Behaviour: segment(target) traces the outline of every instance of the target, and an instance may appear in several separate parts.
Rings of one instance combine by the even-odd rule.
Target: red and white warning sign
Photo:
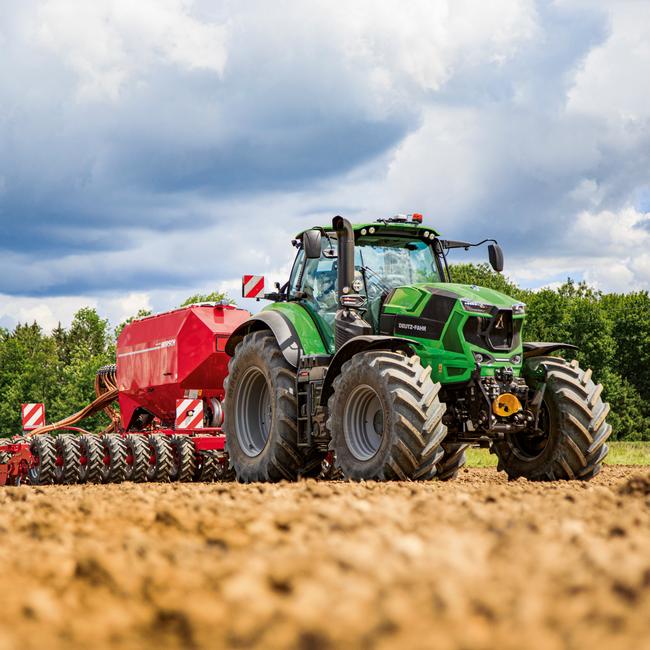
[[[257,297],[264,292],[265,284],[264,276],[248,275],[244,275],[242,281],[242,296],[245,298],[253,298]]]
[[[40,403],[29,403],[27,404],[22,404],[22,422],[23,430],[30,431],[45,425],[45,411],[44,404]]]
[[[177,400],[176,405],[176,418],[175,425],[176,429],[194,429],[203,427],[203,400],[190,398],[188,399]]]

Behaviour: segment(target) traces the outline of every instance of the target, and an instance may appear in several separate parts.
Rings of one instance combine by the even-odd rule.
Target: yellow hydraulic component
[[[493,401],[492,408],[494,414],[503,417],[509,417],[521,411],[523,407],[518,398],[513,393],[505,393],[500,395]]]

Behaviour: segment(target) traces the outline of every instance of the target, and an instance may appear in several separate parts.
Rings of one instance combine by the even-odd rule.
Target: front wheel
[[[435,475],[435,465],[442,456],[441,443],[447,432],[442,420],[445,409],[438,396],[440,385],[430,378],[431,368],[423,368],[417,356],[408,357],[391,351],[370,351],[357,354],[342,366],[341,374],[334,381],[334,392],[328,403],[329,416],[327,425],[331,435],[331,448],[336,458],[336,465],[346,478],[354,480],[411,480]]]
[[[606,442],[613,429],[606,421],[610,406],[601,400],[602,385],[593,383],[590,370],[581,370],[576,361],[568,362],[562,358],[550,357],[538,357],[530,360],[525,369],[525,376],[546,382],[543,402],[540,408],[538,430],[519,432],[493,444],[492,451],[498,456],[498,469],[506,472],[510,479],[524,477],[530,480],[587,480],[599,473],[608,451]]]

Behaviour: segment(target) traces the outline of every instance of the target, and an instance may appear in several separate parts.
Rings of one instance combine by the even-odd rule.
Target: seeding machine
[[[225,304],[200,304],[137,320],[127,325],[117,339],[116,364],[98,369],[95,383],[96,399],[81,411],[57,423],[45,425],[43,404],[23,405],[23,425],[26,430],[22,436],[0,440],[0,484],[18,484],[24,481],[34,484],[99,482],[192,480],[207,481],[227,479],[231,475],[224,450],[225,438],[221,428],[223,417],[224,381],[229,363],[225,348],[229,335],[250,317],[249,312]],[[110,419],[110,425],[100,434],[91,433],[76,426],[87,417],[103,410]]]
[[[535,343],[522,341],[527,305],[490,288],[454,283],[447,261],[449,251],[487,244],[493,270],[503,271],[503,253],[494,239],[475,243],[443,239],[415,213],[354,225],[342,217],[299,233],[292,243],[297,250],[289,281],[267,294],[260,276],[244,276],[244,297],[262,297],[270,303],[255,315],[224,304],[197,305],[138,320],[126,326],[118,340],[116,365],[100,369],[96,380],[97,399],[82,411],[56,424],[39,427],[0,446],[0,483],[53,483],[235,479],[245,482],[294,480],[302,476],[342,477],[354,480],[420,480],[453,478],[465,462],[465,450],[471,445],[489,448],[510,478],[525,477],[532,480],[589,479],[599,472],[607,452],[609,406],[601,400],[602,385],[594,383],[591,372],[553,353],[576,347],[566,343]],[[112,423],[102,435],[91,434],[76,427],[86,416],[103,409]],[[38,405],[31,405],[23,418],[29,420]]]

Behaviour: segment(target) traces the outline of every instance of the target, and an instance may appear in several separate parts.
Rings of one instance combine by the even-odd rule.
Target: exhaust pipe
[[[353,286],[355,274],[354,259],[355,254],[354,239],[354,232],[349,221],[340,216],[335,216],[332,222],[333,228],[337,233],[338,245],[337,297],[340,304],[335,317],[335,346],[337,351],[348,341],[354,337],[373,333],[371,325],[364,319],[359,308],[342,304],[342,297],[354,294]]]
[[[338,287],[337,287],[339,299],[341,295],[351,293],[354,280],[354,233],[350,222],[346,219],[340,216],[335,216],[332,223],[334,229],[337,233],[338,241],[338,272],[337,277]]]

